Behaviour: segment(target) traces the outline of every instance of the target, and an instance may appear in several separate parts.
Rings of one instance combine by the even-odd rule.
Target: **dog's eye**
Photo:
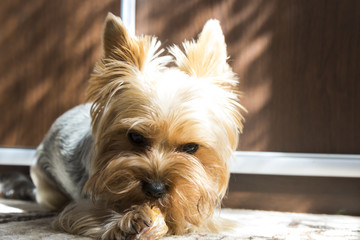
[[[184,145],[183,144],[180,148],[180,151],[186,153],[190,154],[194,154],[198,149],[199,147],[199,145],[195,143],[189,143]]]
[[[147,140],[144,136],[139,133],[135,132],[129,132],[128,135],[128,137],[132,145],[133,144],[134,146],[143,147],[144,147],[148,145],[148,141]]]

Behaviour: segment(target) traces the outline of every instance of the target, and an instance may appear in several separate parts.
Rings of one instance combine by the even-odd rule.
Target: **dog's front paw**
[[[153,240],[158,239],[165,235],[168,231],[168,227],[166,226],[164,217],[161,212],[159,208],[155,207],[151,207],[146,204],[141,205],[132,207],[130,211],[126,212],[119,224],[123,235],[125,239],[146,239]]]
[[[127,240],[128,239],[137,239],[139,234],[140,234],[145,231],[152,226],[152,224],[154,220],[152,217],[152,210],[149,205],[145,204],[137,206],[133,206],[130,210],[126,212],[122,219],[120,220],[119,225],[120,228]]]
[[[168,229],[165,222],[164,217],[161,212],[159,208],[155,207],[151,207],[146,204],[142,204],[144,205],[134,206],[121,217],[116,223],[112,224],[111,230],[107,231],[103,238],[104,239],[148,239],[155,240],[160,238],[167,233]]]

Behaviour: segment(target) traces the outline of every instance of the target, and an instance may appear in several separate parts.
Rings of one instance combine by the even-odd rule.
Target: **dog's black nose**
[[[163,197],[167,192],[168,188],[163,182],[157,181],[154,181],[150,182],[143,182],[142,189],[142,190],[147,196],[158,199],[159,198]]]

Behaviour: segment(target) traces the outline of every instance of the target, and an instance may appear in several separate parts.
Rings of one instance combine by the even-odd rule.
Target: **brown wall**
[[[56,1],[40,0],[26,1],[6,0],[0,2],[0,146],[33,147],[38,145],[51,124],[61,113],[83,101],[88,78],[95,62],[101,53],[100,39],[103,22],[108,11],[118,14],[120,10],[120,4],[118,0],[77,1],[67,0]]]
[[[290,0],[194,0],[190,1],[176,0],[137,0],[137,33],[158,35],[164,46],[174,43],[179,44],[184,39],[191,39],[197,35],[208,18],[218,18],[222,24],[231,57],[230,63],[241,79],[240,88],[246,93],[242,104],[250,111],[246,116],[245,130],[240,140],[239,150],[246,150],[298,152],[360,153],[360,112],[357,107],[360,100],[359,72],[360,60],[360,0],[324,0],[310,1]],[[108,10],[119,15],[119,1],[113,0],[97,1],[57,1],[36,0],[32,1],[0,1],[0,146],[36,146],[54,119],[67,109],[83,101],[88,78],[94,63],[101,53],[100,38],[102,24]]]

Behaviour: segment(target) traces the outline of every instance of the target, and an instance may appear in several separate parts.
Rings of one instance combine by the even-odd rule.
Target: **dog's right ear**
[[[112,58],[116,57],[117,48],[119,51],[120,49],[130,45],[131,38],[128,33],[120,18],[116,16],[109,12],[106,18],[103,33],[103,47],[104,53],[106,58]]]
[[[104,25],[102,39],[104,55],[96,64],[92,75],[90,79],[86,95],[86,100],[93,103],[91,111],[94,132],[97,128],[97,124],[102,117],[103,111],[112,98],[123,89],[130,89],[127,84],[132,84],[136,85],[138,82],[136,75],[140,72],[144,72],[148,70],[153,71],[159,71],[165,68],[167,64],[171,61],[171,57],[167,56],[160,56],[164,50],[160,48],[161,44],[155,37],[145,35],[139,37],[130,35],[126,29],[120,18],[108,12]]]
[[[103,31],[103,43],[104,57],[108,59],[114,59],[130,63],[134,63],[137,56],[134,51],[136,39],[135,37],[131,37],[120,18],[116,16],[109,12],[106,18]]]
[[[145,37],[139,38],[130,35],[120,18],[116,16],[109,12],[105,21],[103,33],[103,41],[104,59],[112,59],[124,62],[134,66],[141,70],[144,66],[145,60],[146,62],[147,52],[150,46],[151,41],[151,37]]]

